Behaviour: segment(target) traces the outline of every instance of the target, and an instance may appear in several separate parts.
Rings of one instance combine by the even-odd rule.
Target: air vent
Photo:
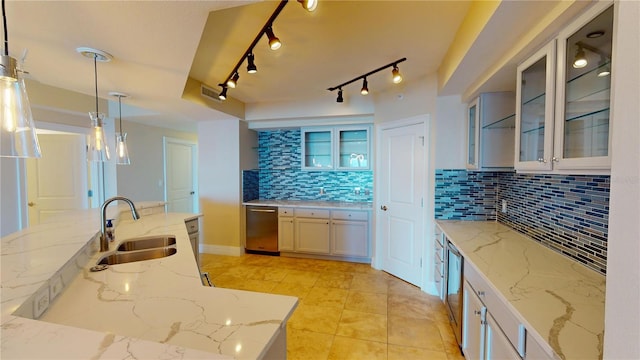
[[[221,101],[218,96],[219,94],[217,91],[204,85],[201,85],[201,96],[202,96],[211,100],[213,100],[219,102]]]

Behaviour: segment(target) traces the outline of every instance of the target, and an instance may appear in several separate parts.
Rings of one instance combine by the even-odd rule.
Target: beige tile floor
[[[287,324],[287,349],[288,359],[390,359],[435,359],[463,359],[451,330],[443,303],[437,297],[421,292],[418,288],[384,272],[373,269],[370,265],[345,262],[256,255],[245,255],[239,257],[201,254],[201,270],[208,272],[215,286],[229,288],[295,296],[299,298],[299,305]]]

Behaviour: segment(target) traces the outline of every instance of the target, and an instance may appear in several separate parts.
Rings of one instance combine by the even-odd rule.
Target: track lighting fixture
[[[226,100],[227,92],[227,88],[226,86],[222,86],[222,90],[218,96],[219,99],[222,100]]]
[[[247,60],[247,73],[257,73],[257,68],[254,62],[254,57],[253,50],[263,35],[266,35],[268,39],[270,49],[275,50],[279,49],[281,46],[281,42],[275,35],[272,28],[274,22],[288,2],[288,0],[281,0],[278,6],[249,46],[229,75],[224,82],[219,84],[223,89],[219,97],[222,101],[226,99],[226,93],[228,88],[235,88],[239,77],[238,70],[244,61]],[[317,0],[297,0],[302,4],[303,8],[309,11],[313,11],[317,6]]]
[[[343,92],[341,88],[339,88],[337,100],[335,100],[339,103],[342,103],[344,101],[343,96]]]
[[[19,69],[15,58],[9,56],[7,28],[5,12],[5,0],[2,0],[2,10],[4,29],[4,52],[0,57],[0,136],[0,157],[7,157],[24,158],[29,157],[40,158],[41,154],[29,101],[21,69]]]
[[[279,39],[274,34],[271,26],[270,26],[266,28],[265,32],[268,38],[269,46],[271,50],[276,50],[280,48],[282,44],[281,43]]]
[[[363,95],[367,95],[369,93],[368,86],[368,82],[366,76],[363,80],[363,85],[361,89],[361,94]]]
[[[257,68],[254,61],[254,55],[251,53],[249,53],[247,57],[247,61],[248,65],[247,66],[247,71],[248,73],[253,74],[257,72]]]
[[[395,64],[392,70],[392,79],[395,84],[401,83],[403,79],[401,74],[400,73],[398,68]]]
[[[237,71],[233,76],[233,77],[228,80],[226,84],[228,88],[236,88],[238,79],[239,79],[239,75]]]
[[[326,89],[332,91],[338,89],[338,95],[337,102],[343,102],[342,87],[350,84],[358,80],[363,79],[363,84],[361,90],[361,95],[366,95],[369,93],[367,77],[378,72],[393,66],[392,74],[393,76],[393,82],[397,84],[402,81],[402,77],[400,74],[397,64],[407,60],[405,58],[401,58],[396,61],[366,73],[346,82],[333,87]]]
[[[582,46],[578,45],[578,48],[575,55],[573,65],[574,68],[582,68],[586,66],[587,65],[587,61],[586,56],[584,50]]]
[[[318,2],[317,0],[296,0],[301,4],[304,9],[310,11],[308,12],[312,12],[317,8]]]

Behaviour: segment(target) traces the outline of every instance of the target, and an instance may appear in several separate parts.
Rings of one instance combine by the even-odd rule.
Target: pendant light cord
[[[123,135],[122,126],[122,121],[121,112],[122,114],[121,107],[121,100],[122,96],[118,96],[119,104],[119,121],[120,135]]]
[[[98,93],[97,74],[97,56],[99,55],[94,53],[94,72],[95,86],[96,106],[96,117],[98,117],[98,111],[99,113],[98,104]]]
[[[9,55],[8,44],[8,36],[7,25],[5,9],[5,0],[2,0],[2,15],[3,19],[4,35],[4,55]]]

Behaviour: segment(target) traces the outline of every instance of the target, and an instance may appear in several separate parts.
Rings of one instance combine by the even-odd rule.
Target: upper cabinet
[[[610,121],[609,117],[613,20],[613,5],[609,3],[598,3],[559,33],[557,38],[520,65],[517,70],[516,120],[516,139],[515,168],[519,170],[554,170],[573,171],[610,169],[609,145],[610,141]]]
[[[467,169],[474,170],[489,170],[512,169],[514,164],[513,157],[515,118],[515,94],[511,92],[495,92],[493,93],[484,93],[469,104],[467,115]]]
[[[313,127],[301,129],[302,170],[338,170],[342,171],[365,170],[369,170],[371,165],[370,134],[370,126],[366,125],[360,126],[328,127]]]

